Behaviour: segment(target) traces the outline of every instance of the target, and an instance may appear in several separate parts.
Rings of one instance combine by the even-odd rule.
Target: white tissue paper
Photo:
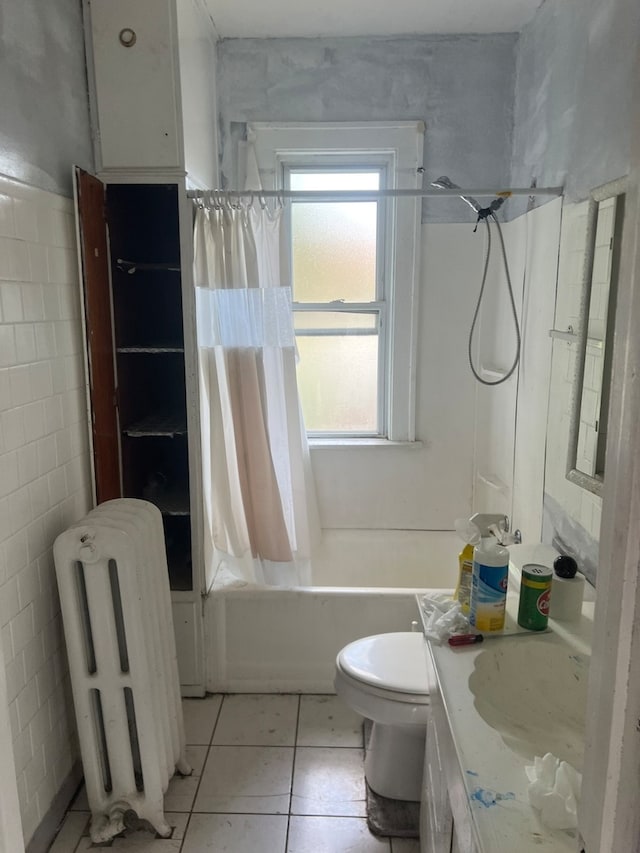
[[[434,593],[422,597],[422,609],[425,617],[424,624],[426,638],[435,644],[440,645],[448,639],[451,635],[461,633],[468,633],[470,629],[468,618],[463,614],[460,603],[454,600],[447,593]]]
[[[530,781],[528,789],[530,803],[535,808],[540,810],[542,822],[551,829],[573,829],[577,827],[577,804],[580,795],[582,776],[575,768],[548,752],[542,758],[535,756],[534,766],[526,766],[525,771]]]

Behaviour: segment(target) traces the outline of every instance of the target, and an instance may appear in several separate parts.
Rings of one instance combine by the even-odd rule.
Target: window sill
[[[309,438],[308,440],[310,449],[344,449],[359,448],[382,447],[400,447],[412,449],[423,447],[423,442],[418,440],[408,441],[395,441],[382,438],[373,438],[357,437],[353,438],[341,437],[339,438]]]

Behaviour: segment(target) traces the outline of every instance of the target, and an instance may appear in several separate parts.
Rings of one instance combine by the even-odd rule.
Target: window
[[[299,355],[298,382],[307,431],[312,439],[386,439],[406,442],[414,439],[414,384],[419,216],[419,199],[382,197],[376,191],[386,189],[412,189],[421,186],[422,125],[416,123],[281,125],[259,123],[249,126],[249,141],[253,142],[263,188],[330,192],[322,200],[292,199],[286,206],[296,336]],[[348,196],[348,192],[373,191],[364,201]]]

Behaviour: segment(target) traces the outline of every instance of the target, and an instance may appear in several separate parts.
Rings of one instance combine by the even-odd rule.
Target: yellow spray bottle
[[[471,520],[463,519],[456,519],[455,528],[458,535],[466,544],[458,556],[458,570],[457,583],[453,597],[460,603],[463,613],[468,614],[470,609],[470,603],[472,582],[474,546],[481,540],[481,534],[479,529]]]

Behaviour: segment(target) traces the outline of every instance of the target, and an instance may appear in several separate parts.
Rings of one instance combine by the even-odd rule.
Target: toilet
[[[365,777],[371,789],[381,796],[397,800],[420,801],[421,795],[429,695],[424,638],[420,632],[400,632],[375,635],[356,640],[343,648],[336,658],[335,690],[348,706],[373,722],[365,759]]]

